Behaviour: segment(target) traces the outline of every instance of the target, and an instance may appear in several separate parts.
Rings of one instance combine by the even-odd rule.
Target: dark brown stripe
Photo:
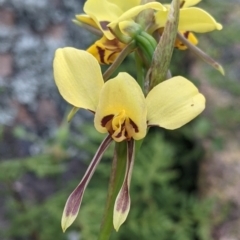
[[[184,6],[185,2],[186,1],[182,1],[180,5],[180,9],[181,8]]]
[[[105,127],[108,122],[112,119],[114,115],[108,115],[104,117],[103,118],[101,122],[102,127]]]
[[[187,32],[183,32],[185,33],[183,34],[186,39],[188,39],[190,31],[189,33],[189,31],[185,31]]]
[[[105,50],[98,46],[97,47],[97,48],[100,58],[101,63],[105,63],[104,58],[105,54]]]
[[[134,132],[139,132],[138,126],[132,121],[133,120],[129,118],[130,122],[130,123],[134,129],[136,131]]]

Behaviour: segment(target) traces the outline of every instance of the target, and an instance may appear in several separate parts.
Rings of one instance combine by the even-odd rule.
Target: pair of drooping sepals
[[[126,28],[132,24],[134,17],[142,11],[149,8],[156,10],[154,24],[150,25],[151,31],[164,27],[166,20],[168,8],[156,2],[140,5],[140,1],[136,0],[127,1],[113,0],[101,0],[101,10],[98,6],[98,0],[87,0],[84,9],[88,15],[77,16],[79,20],[101,31],[104,35],[99,41],[105,51],[103,56],[99,52],[99,43],[93,45],[88,52],[71,48],[57,49],[54,61],[54,76],[56,84],[63,98],[73,106],[86,109],[94,113],[94,125],[98,132],[107,133],[107,137],[102,142],[80,183],[68,198],[64,210],[62,220],[62,227],[64,231],[70,226],[77,216],[85,189],[92,175],[104,152],[112,141],[120,142],[127,141],[128,149],[126,161],[126,171],[123,183],[115,202],[113,224],[117,231],[127,217],[130,207],[130,198],[129,189],[134,158],[135,141],[142,139],[146,136],[148,127],[157,126],[169,129],[176,129],[190,121],[203,111],[205,104],[205,98],[191,82],[180,76],[169,79],[157,85],[145,96],[141,88],[134,78],[127,73],[121,72],[115,77],[104,82],[99,63],[112,63],[129,39],[127,35]],[[196,8],[187,8],[180,11],[179,31],[191,31],[196,28],[200,32],[209,31],[222,28],[209,14]],[[117,29],[122,33],[122,42],[117,39],[110,30]],[[187,7],[199,1],[195,0],[184,1],[183,6]],[[202,19],[202,25],[198,24]],[[115,51],[117,45],[119,50]]]

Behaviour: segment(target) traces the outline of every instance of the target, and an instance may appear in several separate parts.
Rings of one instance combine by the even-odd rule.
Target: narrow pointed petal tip
[[[120,227],[125,221],[128,215],[130,208],[131,201],[130,198],[130,184],[134,162],[135,152],[135,144],[134,140],[130,140],[127,144],[128,144],[128,150],[127,159],[126,170],[124,180],[121,188],[117,196],[114,207],[113,218],[113,225],[115,230],[118,231]]]
[[[71,227],[72,222],[73,223],[77,216],[77,213],[74,217],[74,215],[67,216],[63,214],[61,222],[62,231],[65,233],[65,232],[70,225]]]
[[[77,187],[71,194],[68,199],[65,205],[62,217],[61,224],[63,232],[65,232],[68,227],[73,223],[76,218],[78,214],[82,199],[84,191],[87,185],[82,183],[85,181],[81,181],[81,182]]]
[[[222,30],[223,27],[222,24],[218,23],[216,23],[216,29],[218,30]]]
[[[62,217],[61,224],[63,232],[65,232],[68,227],[73,223],[77,216],[80,208],[84,192],[97,166],[101,159],[103,154],[106,150],[112,141],[112,139],[110,135],[108,135],[103,141],[99,147],[86,172],[80,183],[70,195],[65,205]]]
[[[118,231],[120,227],[125,221],[128,215],[130,208],[130,198],[128,186],[125,182],[122,187],[117,197],[114,208],[113,222],[114,228],[117,232]]]
[[[216,68],[224,77],[225,75],[225,71],[223,67],[219,64],[217,68]]]

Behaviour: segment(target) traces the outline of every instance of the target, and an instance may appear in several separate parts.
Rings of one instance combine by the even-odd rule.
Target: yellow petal
[[[113,21],[119,17],[122,13],[122,11],[117,5],[106,0],[102,0],[100,4],[98,0],[87,0],[84,6],[84,12],[91,17],[101,30],[108,39],[111,40],[115,38],[113,34],[110,31],[107,26],[111,21]]]
[[[121,9],[122,13],[136,6],[140,5],[141,1],[142,0],[130,0],[126,1],[120,0],[109,0],[109,2],[113,2],[111,3],[115,4]]]
[[[191,31],[198,32],[202,33],[212,31],[218,29],[216,30],[220,30],[222,29],[222,25],[216,22],[215,20],[210,14],[203,10],[199,8],[191,7],[193,8],[185,8],[180,10],[179,26],[179,30],[184,31]]]
[[[149,9],[151,9],[165,11],[166,9],[163,5],[157,2],[151,2],[146,4],[134,7],[125,12],[117,19],[116,19],[107,26],[113,29],[115,28],[115,27],[119,22],[131,19],[135,17],[141,12],[144,10]]]
[[[80,14],[75,16],[78,21],[91,26],[95,28],[98,28],[98,26],[93,20],[90,16],[84,14]]]
[[[150,91],[146,99],[147,101],[148,116],[147,117],[148,121],[148,125],[157,125],[164,128],[169,129],[175,129],[180,127],[184,125],[190,121],[198,115],[204,110],[205,106],[205,99],[203,95],[199,93],[198,89],[189,81],[181,76],[177,76],[163,82],[159,84]]]
[[[178,29],[181,31],[190,31],[202,33],[212,31],[218,29],[216,30],[220,30],[222,29],[222,25],[216,22],[214,18],[209,14],[205,11],[199,8],[195,8],[194,7],[190,8],[184,8],[180,10],[179,24]],[[169,13],[160,11],[156,13],[155,17],[156,23],[158,26],[158,28],[164,27],[166,23],[167,15]]]
[[[195,35],[191,32],[187,31],[183,32],[181,30],[181,34],[190,42],[194,45],[197,45],[198,44],[198,40]],[[179,49],[180,50],[186,50],[187,48],[187,46],[177,38],[176,37],[175,46],[175,47]]]
[[[201,0],[183,0],[180,2],[180,6],[184,8],[188,7],[193,6],[199,3]]]
[[[58,49],[55,54],[54,62],[53,63],[54,77],[55,81],[60,93],[65,100],[69,103],[76,107],[88,109],[95,112],[98,102],[99,98],[99,94],[104,83],[101,73],[100,67],[96,59],[89,53],[85,51],[68,47],[66,48]]]
[[[107,132],[107,128],[103,127],[102,121],[104,117],[111,116],[120,116],[119,121],[121,121],[125,115],[126,116],[136,125],[135,132],[133,138],[137,140],[145,137],[147,128],[146,121],[146,117],[147,113],[146,104],[145,98],[141,89],[135,80],[129,74],[125,73],[119,73],[116,77],[106,82],[103,87],[100,95],[99,104],[96,111],[94,122],[97,130],[102,133]],[[115,142],[117,140],[114,138]]]
[[[117,40],[118,39],[109,40],[104,36],[99,40],[98,40],[86,50],[93,55],[98,61],[99,63],[104,64],[109,64],[113,63],[113,62],[122,50],[126,45]]]

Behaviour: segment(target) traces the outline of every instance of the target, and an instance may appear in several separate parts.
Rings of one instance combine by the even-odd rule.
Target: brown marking
[[[180,5],[180,9],[181,8],[184,6],[185,2],[186,1],[182,1]]]
[[[125,128],[124,129],[125,122],[125,120],[121,125],[121,131],[119,132],[120,133],[115,136],[116,138],[120,138],[122,135],[122,133]],[[125,132],[126,134],[126,131]]]
[[[106,21],[100,21],[100,26],[101,26],[103,30],[109,30],[107,26],[110,22]]]
[[[105,54],[105,50],[98,46],[97,47],[97,48],[100,58],[101,63],[105,63],[104,58]]]
[[[112,63],[114,61],[114,58],[112,59],[112,57],[116,54],[116,52],[113,52],[108,56],[108,58],[106,59],[108,61],[108,63]],[[111,59],[112,59],[112,60]]]
[[[130,123],[134,129],[136,131],[134,132],[139,132],[138,126],[132,121],[133,120],[129,118],[130,122]]]
[[[127,210],[130,203],[129,202],[129,191],[127,183],[127,182],[126,180],[123,184],[123,187],[120,193],[119,199],[118,200],[116,204],[117,204],[116,209],[117,211],[121,211],[121,213],[123,213]]]
[[[108,115],[104,117],[103,118],[101,122],[102,127],[105,127],[107,123],[111,120],[112,120],[112,119],[114,115],[112,114],[110,115]]]
[[[189,31],[185,31],[187,32],[183,32],[185,33],[183,34],[186,39],[188,39],[190,31],[189,33]]]

